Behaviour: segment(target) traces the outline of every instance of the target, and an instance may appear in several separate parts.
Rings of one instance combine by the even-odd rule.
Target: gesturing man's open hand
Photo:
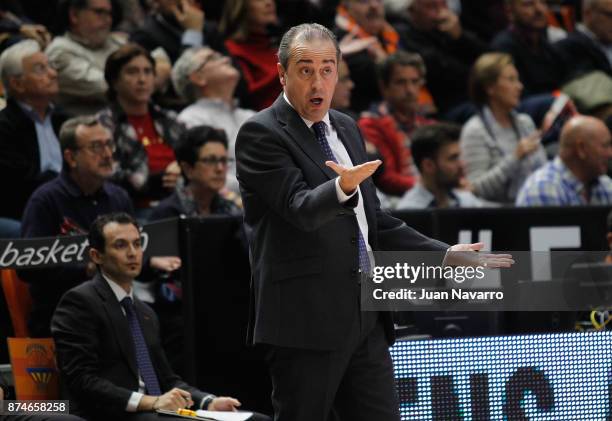
[[[339,181],[340,187],[344,193],[348,195],[352,194],[362,181],[371,176],[382,163],[381,159],[380,160],[371,161],[349,168],[343,166],[333,161],[326,161],[326,165],[335,171],[340,177]]]

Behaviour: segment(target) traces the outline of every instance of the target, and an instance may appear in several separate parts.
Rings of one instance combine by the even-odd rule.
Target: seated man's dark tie
[[[162,394],[160,388],[158,380],[152,363],[147,345],[138,319],[135,313],[133,303],[131,297],[125,297],[121,302],[122,307],[124,308],[134,343],[134,347],[136,354],[137,365],[139,373],[143,380],[148,394],[158,396]]]
[[[332,151],[327,139],[325,131],[326,127],[326,122],[320,121],[313,124],[312,128],[313,128],[316,138],[323,152],[327,159],[338,163],[338,162]],[[362,272],[362,273],[369,274],[370,270],[370,262],[365,241],[360,229],[358,228],[358,236],[359,266]]]

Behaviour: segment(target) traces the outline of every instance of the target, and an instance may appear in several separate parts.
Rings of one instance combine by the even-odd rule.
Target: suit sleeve
[[[282,139],[260,123],[250,120],[242,126],[237,137],[236,151],[237,161],[237,176],[244,194],[252,195],[263,201],[265,206],[299,229],[305,231],[313,231],[336,218],[339,213],[352,212],[360,195],[355,195],[344,204],[339,203],[335,188],[335,179],[329,180],[313,188],[309,187],[304,178],[303,170],[297,166]]]
[[[94,410],[98,408],[104,408],[104,412],[120,413],[124,412],[132,391],[114,384],[98,375],[99,365],[99,357],[98,353],[100,348],[97,333],[101,327],[99,319],[95,316],[96,312],[92,310],[97,305],[90,302],[84,294],[72,290],[64,295],[56,310],[51,323],[51,330],[55,342],[59,367],[63,377],[70,391]]]

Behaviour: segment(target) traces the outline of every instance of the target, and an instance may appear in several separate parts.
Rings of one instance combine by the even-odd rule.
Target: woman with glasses
[[[111,105],[99,114],[100,121],[112,131],[117,148],[115,156],[118,165],[113,179],[127,189],[133,198],[141,216],[146,216],[146,210],[157,201],[169,195],[175,188],[180,178],[180,169],[175,158],[173,148],[184,128],[176,119],[176,113],[162,109],[151,101],[155,82],[155,63],[148,51],[135,44],[126,44],[108,58],[105,69],[105,78],[108,85],[107,95]]]
[[[487,200],[503,203],[513,203],[519,189],[530,173],[534,171],[546,162],[546,154],[540,142],[540,134],[531,118],[525,114],[519,114],[513,110],[519,104],[523,87],[510,55],[503,53],[488,53],[481,56],[473,66],[470,78],[470,94],[479,111],[464,125],[461,136],[461,153],[466,166],[467,178],[472,185],[475,194]]]
[[[228,142],[224,131],[204,125],[200,125],[189,129],[183,133],[175,147],[176,157],[185,180],[185,185],[177,187],[172,195],[162,201],[152,212],[151,219],[157,219],[173,217],[183,215],[190,217],[197,216],[207,216],[213,214],[236,215],[241,214],[241,209],[222,192],[225,185],[228,168],[231,160],[228,156]]]

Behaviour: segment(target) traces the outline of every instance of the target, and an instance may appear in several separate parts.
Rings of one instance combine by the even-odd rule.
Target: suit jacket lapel
[[[135,376],[138,376],[136,357],[132,335],[129,328],[126,317],[122,311],[121,306],[113,292],[108,285],[106,281],[100,274],[96,274],[95,281],[95,288],[101,296],[104,302],[104,307],[111,326],[115,329],[119,346],[130,368]]]
[[[323,172],[330,180],[338,176],[335,172],[325,165],[326,158],[313,133],[306,125],[297,112],[286,102],[281,94],[275,102],[273,106],[275,108],[278,121],[289,136],[304,152]]]

